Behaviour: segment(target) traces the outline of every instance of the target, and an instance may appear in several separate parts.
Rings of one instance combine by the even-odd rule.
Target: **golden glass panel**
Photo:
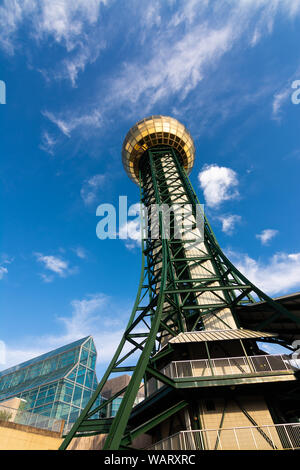
[[[125,138],[122,150],[122,159],[125,170],[129,176],[134,182],[138,183],[138,172],[139,160],[147,148],[158,145],[165,144],[177,149],[183,160],[183,164],[189,174],[191,170],[194,162],[195,147],[191,135],[184,126],[174,118],[164,116],[154,115],[139,121],[130,129]]]
[[[137,139],[140,134],[139,131],[135,131],[135,132],[131,134],[131,139]]]

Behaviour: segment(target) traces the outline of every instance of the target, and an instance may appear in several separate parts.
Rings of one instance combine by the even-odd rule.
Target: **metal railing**
[[[244,374],[264,372],[293,371],[298,369],[294,362],[290,360],[288,356],[284,355],[259,355],[257,356],[248,356],[224,358],[181,361],[176,361],[171,363],[169,368],[165,368],[165,374],[171,377],[181,378],[186,377],[195,377],[229,375]]]
[[[0,421],[4,421],[33,427],[40,429],[57,432],[61,434],[63,429],[64,424],[64,420],[58,419],[53,418],[39,414],[19,409],[8,407],[0,404]]]
[[[214,429],[181,431],[152,445],[146,450],[265,450],[300,449],[300,423],[292,423],[290,424],[264,425],[260,426]]]
[[[247,356],[223,358],[177,361],[173,361],[159,371],[171,378],[205,377],[234,375],[269,372],[280,372],[287,371],[292,372],[300,369],[300,361],[291,359],[288,355],[259,355],[255,356]],[[147,395],[149,396],[165,384],[152,377],[147,381]]]

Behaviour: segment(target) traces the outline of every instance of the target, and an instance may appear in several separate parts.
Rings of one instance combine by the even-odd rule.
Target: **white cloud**
[[[256,235],[256,238],[260,240],[263,245],[269,244],[267,243],[278,234],[278,230],[272,229],[266,229],[261,232],[261,233]]]
[[[80,193],[81,197],[86,205],[89,205],[95,202],[97,195],[99,191],[103,186],[106,180],[106,176],[102,174],[97,174],[84,181]]]
[[[208,1],[200,3],[194,0],[189,0],[176,5],[176,11],[170,19],[166,19],[153,37],[153,30],[148,31],[152,34],[151,42],[147,42],[148,61],[141,60],[126,62],[119,77],[113,80],[112,93],[113,101],[130,101],[131,105],[140,105],[143,98],[142,107],[147,112],[156,103],[177,93],[179,102],[205,78],[206,78],[227,52],[240,42],[242,37],[252,37],[248,40],[249,45],[257,44],[262,37],[272,32],[276,15],[280,11],[286,16],[293,17],[299,13],[299,9],[293,8],[292,14],[290,4],[276,0],[245,0],[229,4],[226,0],[215,2]],[[185,28],[185,34],[178,33],[178,25]]]
[[[48,351],[42,347],[43,346],[34,348],[29,345],[24,345],[24,347],[20,346],[14,346],[10,347],[7,343],[5,346],[5,351],[4,360],[0,362],[1,366],[1,370],[3,370],[21,363],[31,359],[36,356],[40,355]]]
[[[197,87],[197,107],[202,110],[200,127],[210,129],[249,103],[257,102],[264,95],[269,97],[277,86],[274,82],[265,84],[256,93],[246,92],[243,84],[239,84],[239,89],[228,98],[228,88],[223,95],[221,81],[224,77],[214,73],[222,58],[235,47],[243,48],[257,45],[266,34],[272,34],[275,18],[280,15],[292,19],[299,14],[298,0],[292,3],[287,0],[245,0],[230,3],[226,0],[215,2],[207,0],[201,2],[192,0],[176,3],[176,8],[153,0],[151,5],[141,1],[138,5],[129,4],[127,14],[134,7],[132,14],[137,20],[133,27],[137,43],[147,44],[147,55],[144,54],[145,47],[141,47],[142,54],[132,54],[128,59],[118,63],[110,78],[93,98],[93,104],[70,110],[64,113],[48,113],[48,117],[68,138],[74,129],[97,129],[110,121],[115,109],[124,106],[127,115],[137,116],[152,111],[154,105],[172,97],[179,111],[179,120],[185,112],[182,104],[187,95]],[[83,71],[87,64],[96,60],[102,48],[109,46],[111,33],[107,25],[101,25],[96,34],[92,27],[99,22],[99,10],[100,0],[95,0],[86,7],[86,2],[82,0],[73,1],[74,5],[66,0],[61,0],[62,6],[56,12],[49,0],[42,0],[44,14],[36,16],[47,20],[35,20],[37,34],[39,38],[49,35],[61,44],[65,44],[68,54],[54,73],[55,78],[69,78],[75,87],[79,71]],[[274,107],[276,113],[280,105],[277,97]],[[43,70],[43,76],[49,76],[48,72]],[[31,4],[36,5],[36,1],[31,0]],[[205,80],[201,88],[197,86]],[[116,17],[116,30],[119,19]],[[165,9],[169,7],[169,15]]]
[[[131,250],[141,245],[140,221],[138,219],[129,221],[120,227],[119,235],[120,237],[121,238],[125,240],[125,246],[130,250]]]
[[[53,150],[57,141],[56,140],[53,136],[46,131],[44,131],[42,137],[42,141],[40,147],[43,150],[48,153],[52,155],[54,155],[54,150]]]
[[[231,26],[226,25],[220,28],[212,28],[204,24],[195,27],[180,39],[169,41],[160,41],[153,53],[153,57],[144,66],[139,63],[126,63],[120,77],[114,80],[112,87],[113,101],[128,101],[134,104],[139,102],[140,98],[143,97],[143,105],[150,109],[156,102],[181,91],[181,100],[202,80],[207,67],[216,63],[229,48],[234,36]]]
[[[35,2],[36,6],[35,28],[39,36],[50,35],[58,42],[65,41],[66,44],[69,50],[73,48],[75,40],[83,34],[83,28],[85,23],[93,24],[98,20],[99,12],[99,7],[102,2],[101,0],[91,0],[87,2],[83,0],[39,0]]]
[[[7,255],[3,253],[0,257],[1,261],[0,262],[0,279],[1,281],[4,277],[8,272],[8,271],[7,267],[3,266],[6,265],[11,264],[14,260],[14,258]]]
[[[218,208],[224,201],[237,198],[240,195],[237,189],[238,183],[237,173],[232,169],[225,167],[220,167],[215,164],[210,165],[205,165],[202,170],[198,175],[199,182],[204,194],[206,204],[210,207]]]
[[[58,127],[62,133],[66,135],[68,137],[70,137],[70,132],[72,129],[72,125],[69,124],[69,125],[63,120],[57,117],[52,113],[47,111],[44,111],[42,114]]]
[[[3,279],[4,275],[8,273],[7,267],[6,269],[4,266],[0,266],[0,280]]]
[[[18,31],[26,21],[29,25],[30,35],[40,48],[46,40],[50,40],[55,42],[65,49],[66,57],[54,65],[54,70],[39,70],[48,81],[52,77],[56,79],[68,78],[75,87],[79,72],[84,70],[87,64],[93,63],[98,57],[101,50],[106,47],[106,42],[99,37],[99,31],[95,31],[100,15],[100,4],[107,4],[106,0],[64,0],[5,0],[0,8],[0,45],[8,54],[14,54],[17,49],[21,49],[22,45],[18,38]]]
[[[52,70],[41,68],[38,70],[48,83],[53,79],[57,80],[61,80],[65,79],[70,81],[73,87],[77,87],[77,83],[80,73],[84,71],[87,65],[94,63],[98,58],[102,50],[106,48],[107,42],[99,38],[99,34],[95,33],[84,35],[86,42],[80,42],[78,47],[73,50],[68,52],[65,58],[64,58],[54,66]]]
[[[1,264],[10,264],[14,261],[14,257],[12,257],[4,253],[3,253],[0,258],[1,258]]]
[[[241,216],[237,215],[229,215],[225,216],[222,216],[218,217],[219,219],[222,223],[222,231],[227,234],[230,235],[232,234],[235,228],[236,224],[241,222]]]
[[[102,363],[111,360],[114,353],[124,332],[130,311],[123,301],[121,306],[116,304],[112,298],[102,293],[97,293],[78,300],[78,299],[71,301],[72,312],[71,316],[65,317],[59,317],[58,321],[62,323],[64,327],[64,333],[59,337],[53,336],[49,336],[47,340],[50,347],[56,347],[89,335],[93,336],[98,352],[98,362]]]
[[[16,38],[18,29],[25,21],[29,21],[31,25],[31,33],[38,40],[43,39],[48,36],[52,37],[57,43],[63,43],[68,50],[72,50],[78,42],[83,39],[84,25],[94,25],[98,21],[100,3],[107,3],[102,0],[90,0],[87,2],[84,0],[4,0],[0,10],[0,43],[8,52],[13,53],[18,43]]]
[[[78,257],[82,259],[86,259],[87,258],[87,254],[85,249],[81,247],[76,247],[74,250],[74,251]]]
[[[50,255],[44,255],[40,253],[35,253],[38,262],[42,264],[45,269],[61,277],[65,277],[72,274],[76,273],[79,269],[76,267],[70,268],[68,262],[56,256]],[[44,282],[51,283],[54,279],[53,274],[41,273],[40,275]]]
[[[94,111],[85,115],[80,115],[82,116],[74,117],[71,112],[70,115],[64,117],[64,119],[55,115],[54,113],[45,110],[42,114],[58,127],[62,133],[69,137],[71,136],[72,131],[79,127],[84,128],[99,128],[102,126],[103,122],[101,113],[97,110]]]
[[[247,33],[247,29],[253,29],[250,42],[272,32],[275,18],[278,13],[292,19],[300,13],[300,5],[299,0],[244,0],[229,3],[228,0],[220,0],[216,3],[212,0],[186,0],[176,5],[170,18],[163,9],[165,6],[164,2],[153,2],[140,2],[140,19],[143,29],[151,30],[153,26],[162,25],[160,34],[167,34],[173,30],[178,34],[176,27],[183,25],[191,28],[196,24],[204,23],[210,16],[212,24],[229,23],[233,33],[237,32],[235,39],[242,33]],[[18,30],[26,20],[30,23],[31,34],[39,41],[49,37],[56,42],[65,46],[68,51],[86,40],[89,30],[100,21],[100,4],[108,5],[109,0],[46,0],[4,0],[0,9],[0,23],[1,43],[3,48],[12,53],[18,45],[17,36]],[[138,6],[132,1],[126,8],[137,10]],[[121,14],[120,21],[124,20]],[[119,18],[115,18],[116,23]]]
[[[73,300],[71,303],[72,309],[72,313],[71,317],[59,317],[59,319],[64,325],[66,331],[67,341],[79,338],[86,335],[91,329],[92,325],[98,317],[97,313],[103,309],[104,305],[106,305],[108,301],[107,297],[103,294],[97,294],[81,300]]]
[[[151,31],[151,42],[147,35],[147,61],[145,57],[122,62],[118,67],[116,73],[111,75],[110,81],[105,88],[105,95],[100,91],[93,105],[86,112],[86,107],[57,115],[48,111],[44,113],[68,138],[72,130],[85,127],[91,129],[100,127],[109,120],[108,115],[117,107],[124,103],[127,109],[130,105],[130,113],[141,112],[146,113],[158,102],[178,93],[180,103],[190,91],[194,89],[207,73],[208,67],[213,67],[224,54],[229,50],[234,39],[235,33],[230,23],[220,26],[214,26],[206,22],[199,22],[190,27],[185,35],[174,35],[174,27],[170,28],[166,19],[155,34]],[[75,81],[78,68],[72,65],[69,69],[71,79]],[[146,25],[141,35],[148,33]],[[151,17],[152,11],[150,7],[146,10]]]
[[[127,249],[131,250],[137,247],[141,247],[141,230],[140,215],[139,217],[141,206],[139,202],[131,205],[128,211],[128,216],[135,216],[135,219],[128,221],[121,226],[119,232],[119,238],[125,240],[125,245]]]
[[[40,273],[40,276],[42,280],[46,283],[50,283],[54,280],[54,276],[48,274],[42,273]]]
[[[286,86],[283,90],[274,94],[272,106],[272,115],[275,120],[280,120],[280,117],[283,105],[286,103],[291,96],[292,95],[292,91],[290,86]]]
[[[39,261],[44,264],[45,268],[50,270],[60,275],[63,275],[68,268],[68,263],[64,261],[57,257],[49,255],[50,256],[39,254],[36,255],[38,260]]]
[[[10,344],[6,344],[6,360],[2,369],[12,366],[30,359],[36,356],[77,340],[88,335],[92,335],[94,339],[98,353],[98,363],[105,364],[110,361],[122,337],[130,311],[123,301],[121,306],[116,305],[113,299],[102,293],[97,293],[92,295],[88,295],[82,299],[76,299],[71,302],[72,315],[56,317],[61,326],[59,335],[48,334],[33,338],[28,338],[24,337],[22,342],[19,342],[17,346]],[[34,349],[31,344],[35,345]]]
[[[275,254],[266,262],[254,259],[245,254],[241,254],[229,251],[228,256],[234,263],[239,270],[252,282],[259,288],[270,295],[274,296],[286,293],[292,290],[297,290],[300,286],[300,253],[295,253],[291,254],[285,253],[279,253]]]
[[[31,0],[26,0],[23,2],[19,0],[4,0],[2,5],[0,7],[0,46],[8,53],[13,55],[15,47],[14,42],[14,36],[23,21],[25,16],[29,16],[30,14],[34,14],[35,2]]]
[[[272,109],[272,118],[280,123],[283,111],[283,107],[292,102],[292,95],[294,91],[292,85],[294,81],[299,79],[300,71],[299,65],[295,70],[293,74],[287,78],[280,88],[275,92],[273,96]]]
[[[63,61],[63,70],[60,72],[55,74],[55,77],[58,78],[64,77],[69,78],[71,82],[73,87],[75,87],[78,78],[79,72],[83,72],[87,64],[92,63],[96,60],[98,56],[101,49],[104,49],[106,43],[98,41],[100,42],[92,50],[88,47],[85,48],[73,57],[72,58],[68,58]]]

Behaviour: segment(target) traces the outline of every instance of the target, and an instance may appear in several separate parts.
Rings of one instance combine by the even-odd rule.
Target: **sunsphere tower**
[[[124,141],[122,152],[123,165],[128,175],[140,188],[141,202],[147,210],[143,219],[145,236],[142,242],[142,270],[135,304],[121,342],[94,395],[62,444],[61,449],[66,449],[74,437],[88,438],[98,434],[106,434],[104,449],[124,449],[147,446],[153,449],[280,449],[300,445],[298,421],[300,416],[298,373],[295,363],[287,356],[268,354],[258,346],[257,341],[281,344],[294,351],[290,344],[300,337],[300,313],[290,311],[279,302],[268,297],[239,272],[223,253],[203,212],[199,210],[200,205],[188,177],[194,163],[195,149],[192,137],[186,128],[174,118],[163,116],[151,116],[140,121],[130,129]],[[94,405],[105,384],[113,374],[123,372],[132,374],[129,384],[105,403],[124,396],[115,418],[100,418],[99,413],[106,404]],[[145,399],[137,404],[136,398],[143,382],[145,391]],[[188,223],[179,237],[178,228],[181,224],[183,214]]]

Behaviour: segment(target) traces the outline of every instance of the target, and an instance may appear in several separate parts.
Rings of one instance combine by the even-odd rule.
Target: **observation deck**
[[[189,175],[194,163],[195,153],[195,147],[191,135],[184,125],[174,118],[160,115],[153,115],[139,121],[130,129],[125,138],[122,149],[122,159],[125,170],[128,175],[135,183],[139,184],[139,163],[142,156],[147,150],[153,147],[164,146],[168,146],[175,149],[183,162],[183,166]]]

